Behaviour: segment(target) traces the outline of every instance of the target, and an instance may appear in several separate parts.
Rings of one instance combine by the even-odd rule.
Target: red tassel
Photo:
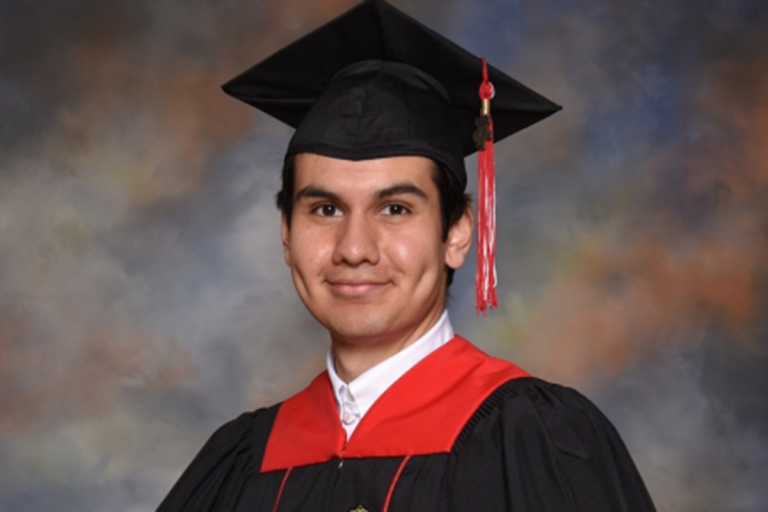
[[[490,112],[490,102],[494,95],[494,89],[488,78],[487,62],[481,58],[482,63],[483,81],[479,89],[479,94],[481,101],[481,114],[476,121],[475,141],[478,151],[478,211],[477,228],[478,238],[477,242],[476,307],[477,312],[486,315],[488,308],[497,308],[497,297],[496,290],[497,278],[495,262],[496,250],[496,237],[495,178],[493,140],[493,124]]]

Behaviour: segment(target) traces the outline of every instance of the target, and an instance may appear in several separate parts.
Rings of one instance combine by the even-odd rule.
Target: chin
[[[354,308],[338,308],[334,310],[333,314],[319,320],[329,331],[333,336],[339,339],[374,338],[386,333],[396,327],[390,319],[389,315],[383,314],[380,307],[378,308],[360,308],[364,310],[348,310]]]

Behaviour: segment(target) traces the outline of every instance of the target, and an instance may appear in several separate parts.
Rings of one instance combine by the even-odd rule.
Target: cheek
[[[315,273],[325,265],[329,263],[333,252],[333,242],[331,234],[325,230],[313,229],[298,229],[291,232],[291,267],[296,271],[303,274]]]
[[[414,280],[431,275],[430,267],[438,268],[444,266],[444,252],[442,248],[443,244],[438,236],[431,236],[423,228],[392,233],[383,245],[392,265],[403,273],[410,274]]]

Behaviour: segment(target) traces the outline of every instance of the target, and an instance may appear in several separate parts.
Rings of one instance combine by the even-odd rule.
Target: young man
[[[310,312],[330,332],[331,344],[326,370],[302,392],[280,404],[243,415],[217,431],[160,506],[160,511],[425,511],[510,510],[541,511],[646,511],[654,509],[636,468],[614,428],[591,403],[575,391],[535,379],[510,363],[489,357],[454,333],[444,307],[452,272],[462,265],[472,241],[473,219],[465,195],[464,155],[474,152],[474,118],[481,105],[476,89],[482,78],[482,63],[380,0],[369,0],[242,74],[224,87],[227,92],[298,128],[288,147],[278,203],[282,211],[282,242],[297,292]],[[555,112],[558,107],[492,68],[489,75],[496,88],[493,131],[497,140]]]

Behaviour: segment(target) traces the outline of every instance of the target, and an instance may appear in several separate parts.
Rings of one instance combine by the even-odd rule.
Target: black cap
[[[477,92],[482,80],[482,64],[480,59],[381,0],[367,0],[279,51],[225,84],[224,91],[297,129],[288,147],[287,156],[308,152],[350,160],[357,160],[406,155],[427,156],[439,162],[465,187],[467,178],[463,159],[476,151],[473,134],[481,103]],[[556,112],[560,107],[495,68],[488,66],[489,78],[495,89],[492,107],[495,141],[500,140]]]

